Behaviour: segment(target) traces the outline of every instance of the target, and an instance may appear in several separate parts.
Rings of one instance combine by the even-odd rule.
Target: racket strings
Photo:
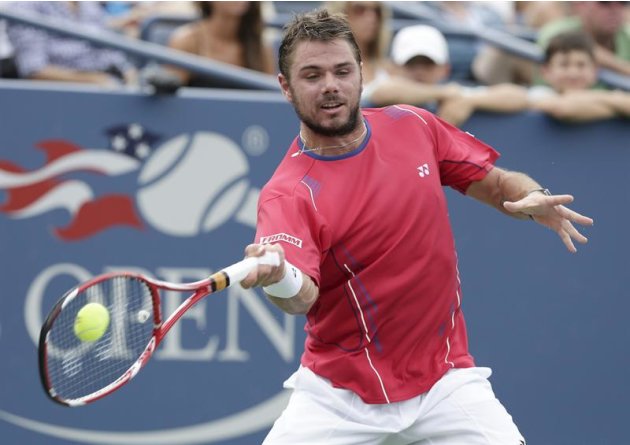
[[[47,375],[52,394],[66,400],[75,400],[94,394],[117,380],[135,363],[147,346],[153,334],[153,305],[150,288],[147,283],[134,277],[118,276],[95,284],[78,293],[76,297],[65,305],[51,326],[47,339],[46,358]],[[103,336],[92,342],[83,342],[75,335],[74,326],[77,314],[82,307],[91,302],[96,302],[105,306],[109,312],[110,318],[109,324]]]

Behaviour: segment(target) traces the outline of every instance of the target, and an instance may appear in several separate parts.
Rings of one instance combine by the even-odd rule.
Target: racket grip
[[[276,252],[266,252],[262,257],[249,257],[239,262],[225,268],[223,272],[227,274],[230,280],[230,284],[233,284],[242,280],[247,276],[247,274],[260,264],[276,266],[280,265],[280,255]]]

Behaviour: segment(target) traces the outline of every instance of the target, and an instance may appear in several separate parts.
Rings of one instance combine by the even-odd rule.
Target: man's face
[[[326,136],[342,136],[350,133],[358,126],[359,104],[362,87],[361,70],[349,43],[342,39],[337,39],[329,42],[304,41],[297,44],[291,56],[290,80],[279,74],[279,81],[284,94],[293,105],[298,116],[304,124],[314,132]]]
[[[403,76],[411,80],[419,83],[433,85],[441,83],[448,77],[450,70],[449,65],[443,65],[437,64],[427,57],[423,56],[418,56],[411,59],[404,65],[401,68]]]
[[[542,72],[545,79],[554,90],[561,93],[571,90],[582,90],[590,88],[596,82],[597,70],[596,65],[587,52],[575,50],[562,53],[560,52],[553,55],[548,63],[543,68]]]

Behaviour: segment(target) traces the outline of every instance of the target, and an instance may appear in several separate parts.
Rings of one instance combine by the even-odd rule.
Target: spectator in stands
[[[199,20],[176,29],[169,41],[169,47],[221,62],[270,74],[275,73],[274,57],[270,46],[265,44],[263,37],[263,22],[260,2],[196,2],[203,18]],[[216,83],[209,79],[198,77],[184,70],[172,67],[171,70],[181,78],[182,83],[189,86],[204,87],[218,87]]]
[[[327,9],[332,12],[341,12],[346,14],[349,24],[354,35],[362,55],[363,95],[369,96],[373,87],[379,80],[388,76],[387,69],[389,61],[387,56],[391,39],[390,18],[390,12],[384,2],[339,1],[341,2],[327,2]]]
[[[472,70],[472,66],[476,56],[483,47],[483,42],[475,37],[475,32],[488,28],[504,28],[504,20],[498,9],[493,4],[502,2],[456,1],[431,1],[421,3],[428,6],[433,12],[433,20],[445,29],[451,29],[456,33],[462,31],[460,36],[452,40],[451,53],[452,79],[464,82],[474,82],[475,80]],[[465,37],[468,30],[469,36]]]
[[[518,25],[524,26],[534,30],[538,30],[548,23],[565,18],[570,14],[570,2],[562,1],[516,1],[512,3],[514,11],[514,23]]]
[[[569,121],[591,121],[619,117],[630,117],[630,93],[621,91],[613,91],[590,89],[595,85],[597,78],[597,70],[595,45],[590,36],[580,31],[573,31],[560,34],[551,39],[546,49],[542,75],[549,86],[541,86],[533,87],[529,92],[529,107],[546,113],[558,119]]]
[[[626,22],[628,8],[627,2],[619,1],[582,1],[572,3],[574,15],[566,18],[551,22],[540,30],[538,41],[542,48],[546,48],[551,38],[561,33],[573,30],[582,30],[592,37],[596,44],[594,53],[596,62],[600,66],[622,74],[630,76],[630,24]]]
[[[32,79],[89,83],[107,86],[115,86],[124,83],[134,83],[137,78],[136,70],[121,52],[93,46],[89,42],[52,33],[24,25],[12,23],[8,27],[8,35],[15,52],[15,60],[20,77]],[[104,30],[104,12],[98,2],[69,2],[21,2],[12,4],[11,9],[41,14],[51,18],[79,24],[90,30]]]
[[[460,88],[457,84],[444,84],[450,73],[449,56],[447,43],[443,34],[435,28],[427,25],[416,25],[401,29],[396,35],[392,43],[391,54],[392,63],[389,67],[388,76],[382,76],[374,82],[370,90],[364,90],[363,99],[373,105],[382,106],[400,103],[407,103],[416,105],[433,106],[438,102],[449,97],[459,94]]]
[[[428,6],[432,8],[440,19],[447,24],[456,25],[473,28],[492,27],[498,27],[503,25],[503,20],[501,16],[495,8],[485,2],[457,1],[437,1],[433,2],[426,2]]]
[[[14,52],[12,47],[6,34],[6,22],[1,20],[0,21],[0,78],[17,78],[17,69],[15,65]]]
[[[499,85],[491,87],[466,87],[452,83],[444,83],[449,76],[449,54],[447,42],[443,34],[436,29],[426,25],[416,25],[401,29],[394,38],[392,46],[392,58],[395,65],[395,71],[392,76],[379,82],[369,99],[372,104],[382,106],[399,103],[408,103],[432,108],[436,106],[438,115],[454,125],[461,125],[475,109],[499,112],[512,112],[522,110],[526,105],[526,98],[515,85]]]
[[[150,18],[158,16],[165,17],[195,17],[197,13],[198,8],[195,7],[194,2],[186,1],[153,1],[131,2],[109,2],[104,2],[106,11],[108,15],[108,25],[119,32],[133,38],[139,38],[142,30],[143,23]]]
[[[520,57],[490,45],[485,45],[476,56],[472,65],[472,69],[475,79],[479,82],[486,85],[494,85],[502,83],[513,83],[525,86],[530,86],[535,82],[539,67],[537,62]],[[518,1],[512,3],[512,16],[506,19],[507,25],[505,31],[518,30],[531,30],[532,37],[543,26],[547,23],[567,17],[569,13],[569,7],[566,2],[556,1]]]
[[[597,68],[594,51],[594,43],[588,35],[580,31],[574,31],[557,35],[548,44],[542,69],[542,75],[549,86],[537,86],[529,89],[517,86],[511,86],[513,111],[529,109],[540,111],[560,120],[574,122],[582,122],[599,120],[617,117],[630,117],[630,92],[591,89],[597,81]],[[449,121],[464,122],[475,110],[482,109],[474,96],[463,96],[449,101],[443,105],[447,110],[445,114]],[[486,109],[493,110],[493,106],[486,97]]]

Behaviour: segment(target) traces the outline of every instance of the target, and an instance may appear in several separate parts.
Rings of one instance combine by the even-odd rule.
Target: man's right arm
[[[247,288],[262,286],[270,301],[284,311],[290,314],[306,314],[314,304],[319,295],[319,289],[311,278],[285,260],[284,249],[278,244],[250,244],[245,248],[245,257],[255,257],[262,256],[266,252],[277,252],[280,257],[280,264],[276,266],[261,264],[241,282],[242,287]]]
[[[313,280],[301,271],[303,277],[303,281],[301,289],[294,297],[288,298],[281,298],[266,294],[270,301],[282,310],[287,313],[295,315],[308,313],[311,308],[319,296],[319,290]]]

